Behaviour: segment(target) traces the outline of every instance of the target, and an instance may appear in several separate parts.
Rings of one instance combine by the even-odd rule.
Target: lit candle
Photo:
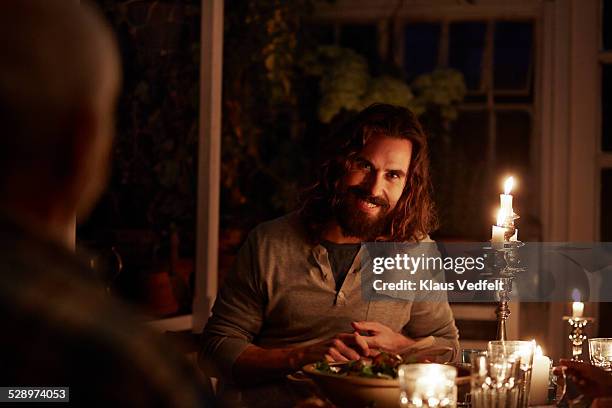
[[[583,316],[584,308],[584,303],[582,302],[573,302],[572,307],[572,316],[575,317],[581,317]]]
[[[548,392],[551,362],[551,361],[548,357],[543,355],[541,347],[537,346],[533,359],[531,383],[530,387],[529,404],[532,405],[545,405],[548,401]]]
[[[504,235],[506,231],[506,227],[503,227],[505,215],[503,209],[498,210],[496,225],[492,225],[492,236],[491,241],[496,243],[505,241]]]
[[[455,382],[457,371],[455,367],[449,365],[433,364],[405,364],[398,367],[398,376],[400,392],[400,407],[407,407],[421,406],[425,407],[449,407],[456,406],[457,400],[457,389]]]
[[[501,209],[504,213],[505,217],[509,217],[514,214],[513,209],[513,197],[510,193],[514,185],[514,181],[513,177],[509,177],[505,180],[504,187],[504,194],[500,194],[500,201]],[[502,223],[497,225],[503,225]]]

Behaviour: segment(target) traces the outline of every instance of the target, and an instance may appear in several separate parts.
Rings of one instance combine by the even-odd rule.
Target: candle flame
[[[509,195],[514,185],[514,180],[512,176],[511,176],[507,178],[504,183],[504,194]]]
[[[541,347],[539,345],[537,347],[536,346],[535,355],[539,356],[543,356],[543,352]]]

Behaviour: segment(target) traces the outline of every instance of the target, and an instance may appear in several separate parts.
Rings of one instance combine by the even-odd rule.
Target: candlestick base
[[[583,350],[582,351],[582,346],[587,337],[585,333],[586,328],[587,324],[594,321],[594,319],[590,317],[584,317],[564,316],[563,320],[568,322],[571,329],[570,333],[568,337],[570,341],[572,348],[572,356],[571,360],[576,361],[583,361],[581,358]]]

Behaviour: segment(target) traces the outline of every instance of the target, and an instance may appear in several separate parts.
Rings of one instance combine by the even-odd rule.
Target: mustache
[[[384,208],[389,208],[389,202],[383,197],[379,197],[370,195],[363,187],[356,186],[352,186],[347,188],[347,194],[351,194],[358,198]]]

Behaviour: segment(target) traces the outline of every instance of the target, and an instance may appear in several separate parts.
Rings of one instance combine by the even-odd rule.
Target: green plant
[[[311,0],[255,0],[234,3],[225,13],[222,137],[223,146],[222,159],[222,204],[225,214],[240,214],[243,222],[245,211],[256,218],[264,218],[286,210],[292,206],[290,197],[294,197],[297,190],[297,181],[305,159],[300,154],[300,145],[303,140],[303,122],[298,108],[300,74],[297,68],[297,61],[303,46],[298,35],[302,19],[312,7]]]
[[[116,30],[121,48],[124,82],[119,102],[117,132],[113,158],[113,174],[109,194],[119,210],[111,217],[115,228],[144,228],[166,233],[172,223],[176,224],[184,237],[192,236],[195,222],[197,146],[198,138],[200,11],[199,2],[194,0],[153,1],[133,0],[97,0]]]
[[[363,57],[352,50],[335,46],[324,46],[318,48],[316,52],[304,57],[302,64],[306,73],[320,78],[320,86],[321,98],[318,109],[319,119],[324,123],[329,123],[341,110],[358,111],[376,102],[393,104],[409,108],[419,116],[434,111],[439,114],[439,119],[443,121],[454,121],[458,115],[457,106],[463,100],[466,90],[465,82],[461,73],[451,69],[438,69],[430,73],[420,75],[410,85],[400,78],[388,76],[371,77],[367,61]]]

